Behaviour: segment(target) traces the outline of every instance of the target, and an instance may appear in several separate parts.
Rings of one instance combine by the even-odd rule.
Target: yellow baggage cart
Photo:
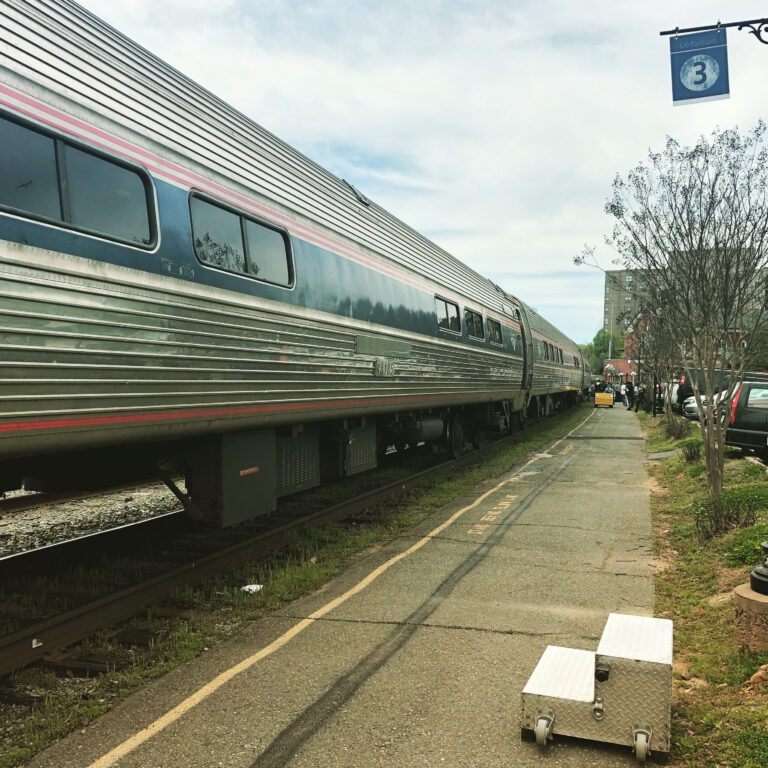
[[[594,407],[602,406],[613,407],[614,405],[614,393],[608,392],[596,392],[594,399]]]

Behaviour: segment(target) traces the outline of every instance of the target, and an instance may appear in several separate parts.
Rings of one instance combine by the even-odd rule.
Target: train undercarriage
[[[509,401],[400,413],[368,416],[234,432],[158,442],[122,445],[64,454],[32,456],[0,464],[0,492],[22,488],[33,491],[94,490],[122,483],[160,477],[177,495],[192,518],[210,524],[226,527],[275,510],[279,498],[340,478],[376,468],[387,452],[403,452],[425,443],[454,458],[480,445],[483,440],[523,429],[525,423],[562,410],[576,399],[564,394],[533,397],[525,409],[513,412]]]

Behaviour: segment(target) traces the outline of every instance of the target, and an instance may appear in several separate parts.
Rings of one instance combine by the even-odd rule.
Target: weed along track
[[[274,555],[295,540],[299,530],[345,519],[359,525],[376,507],[399,497],[416,486],[435,482],[447,473],[482,461],[484,455],[500,452],[513,438],[507,438],[458,459],[439,463],[426,451],[414,452],[408,464],[427,467],[415,473],[400,460],[354,483],[348,482],[335,489],[323,489],[290,499],[278,512],[234,529],[208,529],[193,525],[177,511],[0,559],[0,616],[0,676],[40,659],[50,658],[52,653],[133,615],[151,605],[167,600],[171,595],[257,559]],[[334,503],[340,496],[356,493],[350,498]]]
[[[0,643],[0,675],[8,673],[167,598],[175,591],[190,587],[245,562],[272,554],[286,546],[301,528],[359,515],[372,505],[396,497],[407,488],[444,470],[447,465],[443,464],[416,474],[407,474],[378,488],[364,492],[342,502],[311,511],[314,503],[299,504],[294,500],[277,514],[262,518],[236,530],[204,529],[191,525],[183,514],[176,513],[67,541],[0,560],[4,603],[3,615],[8,617]],[[27,603],[33,621],[25,623],[23,615],[12,618],[9,601]],[[33,619],[63,606],[70,608],[42,620]],[[33,587],[34,595],[26,602],[25,585]],[[38,603],[37,596],[43,593],[43,601]]]

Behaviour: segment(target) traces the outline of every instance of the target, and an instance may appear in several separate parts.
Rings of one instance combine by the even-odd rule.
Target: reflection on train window
[[[231,272],[248,275],[267,282],[289,287],[292,282],[292,271],[290,267],[290,253],[286,235],[281,231],[254,221],[239,212],[200,198],[196,193],[190,197],[190,211],[195,251],[200,262]]]
[[[261,280],[283,285],[291,284],[291,279],[287,256],[287,249],[283,234],[276,230],[262,225],[251,220],[245,219],[246,237],[249,266],[249,271]]]
[[[484,334],[482,316],[478,313],[468,309],[465,309],[464,319],[469,337],[480,339],[484,339]]]
[[[132,244],[148,247],[153,243],[155,230],[150,203],[148,176],[140,170],[74,146],[63,139],[0,117],[0,207],[9,208],[33,218],[41,218],[69,228]]]
[[[14,123],[0,119],[0,197],[0,205],[52,219],[61,220],[61,210],[54,141],[50,137],[34,132]]]
[[[144,183],[140,176],[131,170],[70,146],[66,146],[65,153],[68,196],[71,215],[71,223],[77,227],[111,235],[119,239],[144,244],[151,243],[151,236]]]
[[[438,326],[442,329],[460,333],[459,306],[436,296],[435,301]]]
[[[491,343],[501,345],[503,341],[502,336],[501,325],[498,321],[488,318],[487,322],[489,339]]]
[[[191,202],[191,215],[195,250],[199,259],[211,265],[230,271],[242,273],[246,272],[243,240],[240,217],[232,212],[211,204],[193,196]]]

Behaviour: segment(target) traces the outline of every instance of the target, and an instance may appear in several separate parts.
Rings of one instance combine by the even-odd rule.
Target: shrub
[[[689,425],[687,421],[675,418],[671,423],[667,422],[665,425],[665,432],[667,437],[673,439],[680,439],[686,436],[689,431]]]
[[[703,443],[700,438],[692,437],[684,440],[679,444],[680,451],[685,461],[691,463],[698,461],[700,459]]]
[[[697,531],[701,539],[708,539],[715,535],[724,533],[735,528],[740,528],[754,524],[757,511],[761,509],[768,509],[768,486],[761,484],[743,486],[723,491],[719,498],[713,501],[707,498],[701,498],[695,501],[692,506]]]

